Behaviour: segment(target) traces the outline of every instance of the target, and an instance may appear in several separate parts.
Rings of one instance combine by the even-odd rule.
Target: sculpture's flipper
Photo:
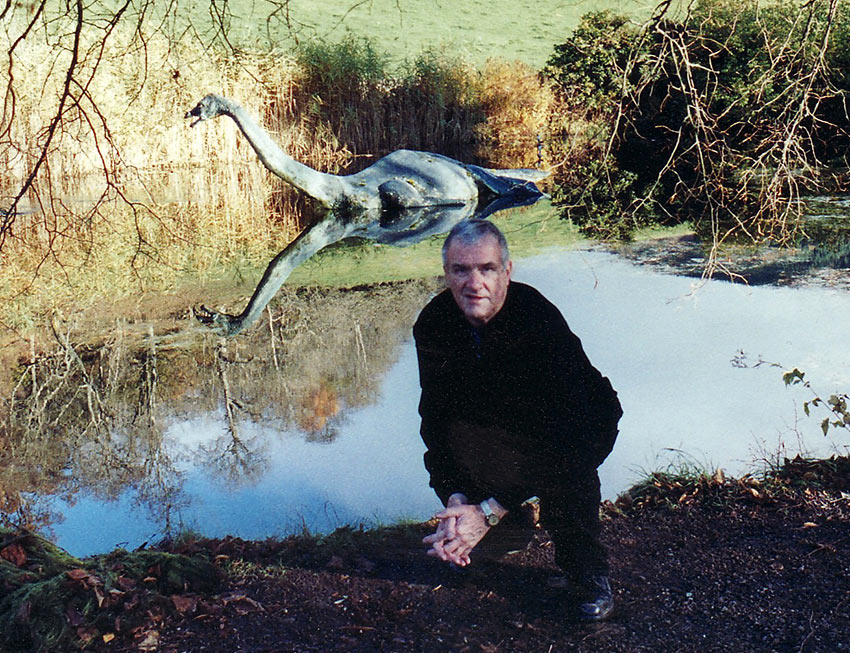
[[[508,171],[501,171],[498,175],[487,169],[467,163],[466,167],[475,178],[478,183],[482,185],[492,193],[498,196],[541,197],[543,194],[532,181],[519,177],[512,177],[507,175]],[[528,173],[528,169],[517,169],[513,172],[524,175]]]
[[[413,207],[420,207],[424,205],[424,199],[421,194],[412,183],[406,180],[396,179],[391,179],[379,185],[378,190],[381,201],[381,207],[385,210],[392,211],[396,211]]]

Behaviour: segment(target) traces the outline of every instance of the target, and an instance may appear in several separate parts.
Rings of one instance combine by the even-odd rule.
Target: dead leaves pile
[[[144,651],[158,650],[161,626],[170,614],[194,614],[217,609],[198,592],[210,592],[219,583],[216,568],[206,560],[152,551],[129,552],[121,551],[80,561],[32,534],[0,531],[0,583],[3,593],[0,603],[0,647],[4,650],[66,650],[119,640]]]
[[[782,466],[767,472],[760,478],[750,475],[739,478],[728,478],[720,468],[712,474],[683,474],[654,472],[646,479],[618,497],[615,502],[605,502],[604,507],[607,512],[623,514],[637,512],[643,509],[659,506],[670,507],[692,505],[699,502],[707,501],[722,505],[743,501],[764,504],[778,502],[809,503],[827,500],[831,502],[836,500],[850,502],[850,458],[837,456],[827,459],[808,459],[798,456],[792,460],[785,459]],[[837,499],[824,499],[824,495],[837,495]]]
[[[775,472],[775,477],[790,484],[822,489],[836,493],[850,493],[850,457],[844,456],[833,456],[827,459],[807,459],[799,455],[792,459],[785,458],[781,468]]]

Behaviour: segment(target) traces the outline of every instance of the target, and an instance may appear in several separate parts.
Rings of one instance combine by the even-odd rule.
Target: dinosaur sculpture
[[[358,173],[340,176],[319,172],[290,158],[247,113],[241,106],[225,98],[210,93],[185,115],[196,118],[191,124],[224,115],[232,118],[256,152],[262,162],[272,173],[340,215],[365,210],[381,210],[390,211],[408,208],[459,204],[506,195],[541,197],[541,193],[534,183],[547,176],[548,172],[530,169],[494,170],[463,163],[438,154],[408,150],[396,150]]]
[[[471,217],[485,217],[504,208],[532,204],[544,195],[533,183],[547,176],[548,172],[529,169],[494,170],[463,163],[438,154],[407,150],[394,151],[358,173],[340,176],[319,172],[290,158],[238,104],[211,93],[185,115],[196,118],[190,125],[222,115],[232,117],[268,170],[316,200],[329,210],[318,222],[306,229],[269,264],[249,303],[239,315],[220,313],[203,306],[194,309],[197,319],[225,336],[235,335],[253,323],[295,268],[326,246],[347,238],[358,237],[381,243],[405,246],[419,241],[428,236],[446,232],[458,221]]]

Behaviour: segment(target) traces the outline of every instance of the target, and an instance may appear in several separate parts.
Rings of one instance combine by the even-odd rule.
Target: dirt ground
[[[175,549],[211,555],[225,571],[220,589],[214,596],[175,599],[176,611],[148,636],[148,651],[373,651],[840,651],[850,649],[850,494],[803,491],[796,500],[775,500],[751,488],[744,491],[666,501],[627,512],[610,508],[604,522],[604,541],[610,552],[617,605],[611,620],[601,624],[580,624],[571,619],[569,591],[550,587],[546,580],[558,572],[552,563],[552,545],[543,536],[526,550],[498,563],[483,563],[459,572],[425,556],[417,540],[426,530],[426,525],[373,532],[343,531],[323,540],[304,538],[252,543],[234,539],[201,541]],[[115,641],[98,650],[132,650]]]

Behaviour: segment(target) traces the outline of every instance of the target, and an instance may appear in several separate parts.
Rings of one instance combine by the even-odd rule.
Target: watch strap
[[[492,527],[496,525],[500,522],[500,518],[493,510],[489,502],[489,499],[486,499],[480,503],[480,507],[484,514],[485,519],[488,525]]]

